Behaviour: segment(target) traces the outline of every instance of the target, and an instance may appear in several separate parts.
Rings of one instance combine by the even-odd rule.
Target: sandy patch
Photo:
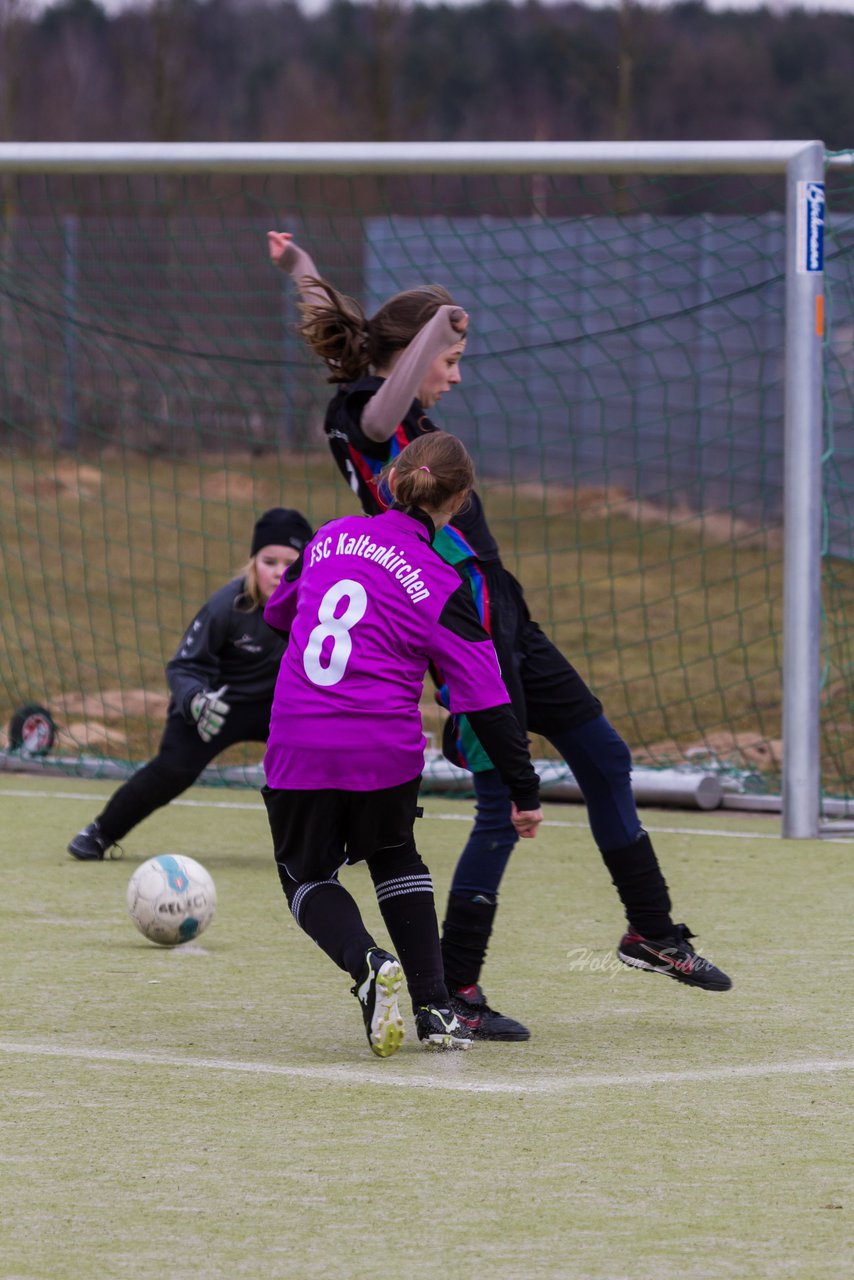
[[[125,746],[128,740],[122,731],[110,728],[103,724],[91,721],[74,722],[58,729],[57,736],[57,745],[59,749],[84,746],[90,747],[99,746]]]
[[[659,764],[668,759],[692,761],[698,765],[710,760],[728,764],[734,767],[756,766],[765,769],[782,766],[783,748],[782,739],[767,739],[757,733],[745,732],[716,731],[698,740],[680,743],[674,740],[663,740],[633,751],[633,761],[638,764],[650,763]]]
[[[488,486],[491,492],[503,489],[510,493],[532,497],[544,501],[547,515],[563,512],[578,512],[585,518],[600,519],[611,517],[623,518],[641,525],[673,526],[700,535],[706,543],[722,544],[737,541],[742,544],[778,547],[782,545],[782,530],[778,528],[765,528],[735,516],[732,512],[711,510],[700,513],[683,502],[664,506],[637,498],[621,485],[579,488],[551,486],[536,482],[510,484],[489,481]]]
[[[54,715],[63,717],[78,716],[102,720],[122,719],[127,717],[160,718],[165,716],[169,702],[169,694],[139,689],[123,690],[119,689],[88,693],[74,692],[63,694],[51,700],[48,707]]]
[[[204,498],[210,500],[251,503],[256,498],[257,482],[255,478],[230,470],[222,470],[203,477],[199,486],[199,493]]]

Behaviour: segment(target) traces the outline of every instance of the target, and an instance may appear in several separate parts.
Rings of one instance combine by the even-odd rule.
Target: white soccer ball
[[[164,854],[150,859],[139,866],[130,879],[127,890],[128,911],[135,925],[150,941],[164,946],[176,946],[197,937],[209,924],[215,912],[217,897],[214,881],[204,866],[188,856]]]

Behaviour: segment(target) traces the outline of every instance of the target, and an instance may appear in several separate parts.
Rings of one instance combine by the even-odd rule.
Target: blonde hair
[[[265,599],[259,588],[256,566],[256,557],[252,555],[238,575],[244,579],[244,590],[236,597],[234,606],[239,612],[250,613],[264,606]]]
[[[453,305],[453,297],[439,284],[427,284],[394,295],[369,319],[358,301],[338,291],[326,281],[309,277],[308,284],[325,295],[327,302],[306,302],[299,304],[302,320],[298,332],[329,369],[329,382],[352,382],[365,375],[371,367],[383,368],[398,351],[405,348],[443,305]]]
[[[396,458],[384,468],[381,480],[388,481],[391,470],[395,470],[394,500],[403,507],[419,507],[435,511],[455,499],[467,497],[475,485],[474,464],[464,445],[457,437],[445,432],[437,431],[424,434],[406,446]]]

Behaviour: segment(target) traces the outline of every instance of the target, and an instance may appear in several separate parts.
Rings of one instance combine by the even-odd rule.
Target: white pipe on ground
[[[722,803],[723,789],[720,780],[714,775],[695,770],[670,769],[658,770],[637,768],[633,771],[632,786],[637,804],[705,809],[717,808]],[[17,752],[0,751],[0,772],[13,772],[46,776],[73,776],[112,781],[125,780],[135,772],[136,766],[120,761],[88,756],[69,758],[27,756]],[[426,752],[424,775],[424,793],[473,793],[472,774],[451,764],[436,750]],[[545,800],[583,801],[581,790],[567,766],[562,762],[541,759],[532,761],[541,779],[541,794]],[[200,777],[201,783],[241,785],[260,788],[265,781],[262,766],[210,767]]]

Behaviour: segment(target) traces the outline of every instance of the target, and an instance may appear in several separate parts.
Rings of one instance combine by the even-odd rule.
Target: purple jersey
[[[351,516],[326,524],[306,547],[303,560],[284,576],[263,612],[270,626],[291,634],[279,673],[264,764],[268,787],[289,790],[337,789],[363,791],[392,787],[415,779],[423,769],[425,743],[419,706],[424,677],[430,661],[441,669],[450,690],[450,710],[455,713],[484,710],[509,703],[492,643],[477,616],[468,586],[431,546],[431,529],[418,517],[395,508],[375,517]]]

